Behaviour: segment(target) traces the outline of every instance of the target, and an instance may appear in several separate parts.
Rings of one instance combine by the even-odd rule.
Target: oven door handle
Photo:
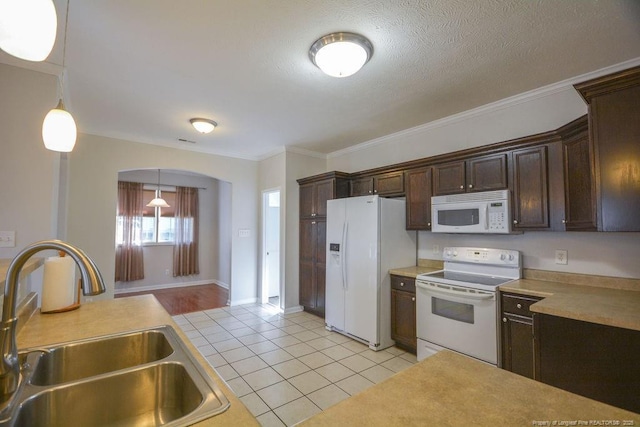
[[[416,284],[417,287],[433,293],[452,296],[455,296],[459,298],[464,298],[478,300],[485,300],[494,299],[495,295],[491,293],[484,293],[480,294],[467,292],[455,291],[448,289],[438,287],[435,285],[428,283],[417,281]]]

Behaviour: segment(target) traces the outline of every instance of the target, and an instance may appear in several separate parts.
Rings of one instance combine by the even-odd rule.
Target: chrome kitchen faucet
[[[20,271],[29,258],[38,252],[45,250],[56,250],[65,252],[73,258],[81,271],[83,295],[97,295],[105,292],[105,286],[101,275],[94,262],[81,250],[65,242],[58,240],[46,240],[31,244],[22,250],[13,260],[8,268],[5,285],[2,318],[0,325],[0,344],[2,348],[2,360],[0,364],[0,414],[4,413],[11,405],[12,399],[21,382],[20,366],[18,358],[16,339],[16,327],[17,321],[16,312],[17,306],[18,280]]]

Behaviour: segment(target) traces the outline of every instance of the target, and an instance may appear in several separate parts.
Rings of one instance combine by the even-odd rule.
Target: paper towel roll
[[[42,303],[41,308],[42,312],[47,312],[61,309],[72,305],[76,302],[75,269],[75,261],[70,257],[50,257],[45,260],[44,264],[42,298]]]

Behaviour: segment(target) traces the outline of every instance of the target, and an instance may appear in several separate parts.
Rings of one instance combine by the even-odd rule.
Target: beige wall
[[[118,172],[124,170],[153,168],[187,170],[231,182],[231,227],[232,231],[231,266],[231,303],[236,304],[254,301],[256,297],[257,271],[256,259],[258,207],[256,202],[257,162],[204,154],[89,135],[80,135],[78,143],[70,157],[71,161],[69,185],[68,239],[91,253],[104,276],[108,289],[107,298],[113,293],[114,254],[115,216]],[[250,237],[238,237],[238,229],[250,229]]]
[[[58,82],[54,76],[0,64],[0,230],[16,231],[16,248],[0,248],[0,258],[11,258],[27,245],[39,240],[57,237],[58,181],[58,173],[60,154],[49,151],[43,145],[41,133],[42,122],[47,112],[57,104],[56,86]]]

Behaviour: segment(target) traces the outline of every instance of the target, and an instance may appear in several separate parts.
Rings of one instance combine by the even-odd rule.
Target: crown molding
[[[416,135],[434,129],[473,118],[478,117],[551,95],[568,90],[576,91],[573,86],[579,83],[640,65],[640,57],[570,78],[559,82],[526,92],[469,110],[439,119],[411,128],[407,129],[329,153],[326,158],[330,159],[370,148],[404,136]]]

